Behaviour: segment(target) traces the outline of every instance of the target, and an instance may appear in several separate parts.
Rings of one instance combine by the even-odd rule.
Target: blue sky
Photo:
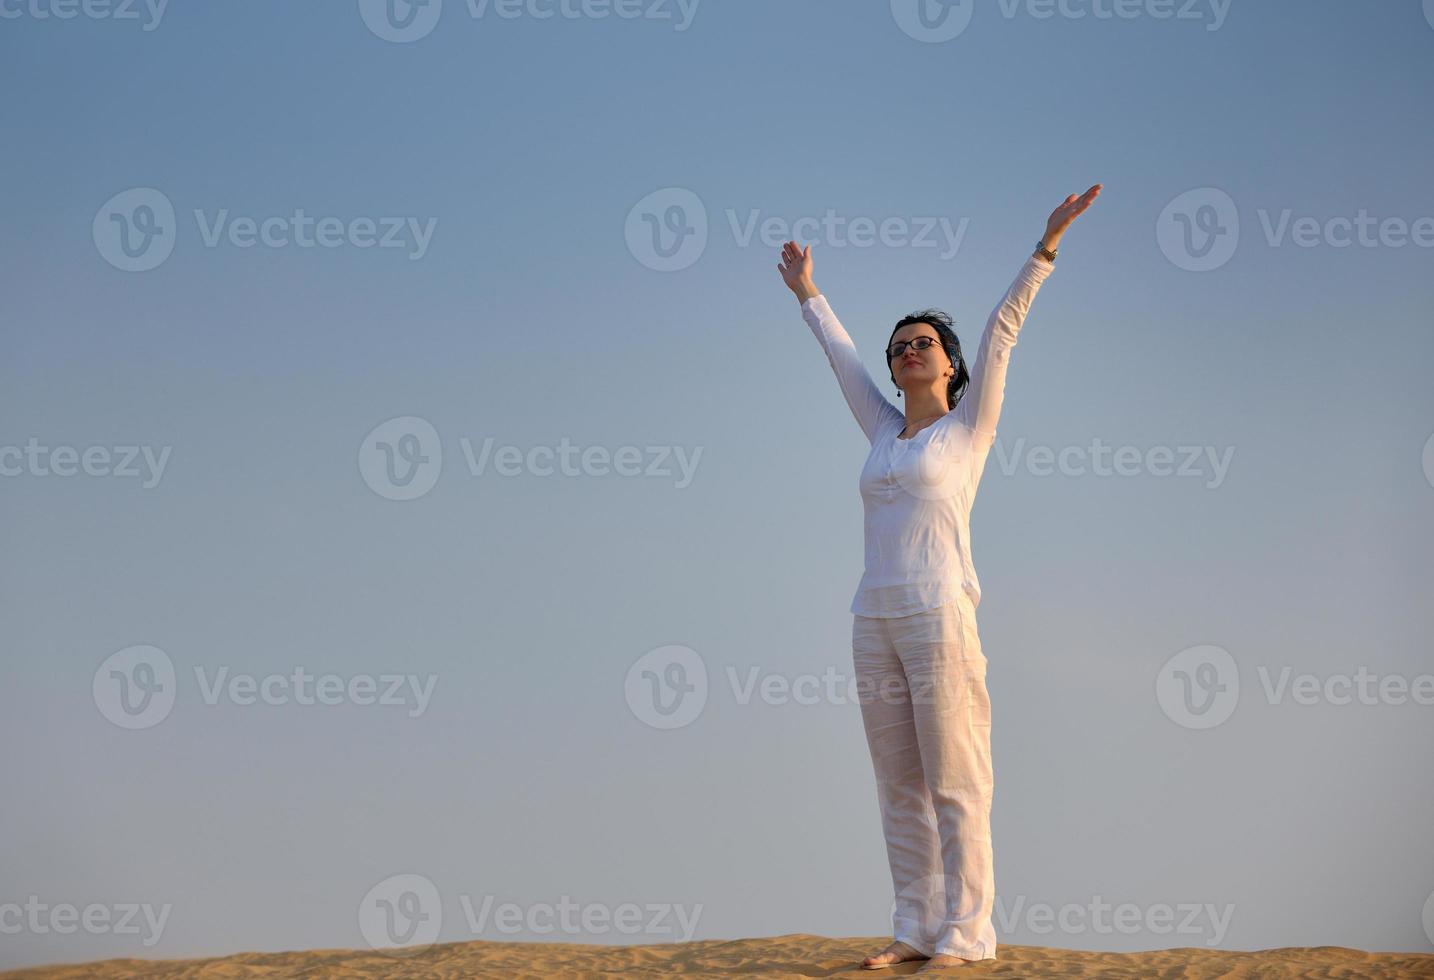
[[[781,934],[880,935],[889,929],[890,885],[858,706],[837,696],[783,697],[850,670],[850,596],[861,573],[860,432],[775,265],[786,236],[814,245],[816,278],[893,404],[879,348],[901,315],[935,305],[972,341],[1064,196],[1102,181],[1104,194],[1068,233],[1013,352],[1002,421],[972,518],[994,721],[995,841],[1001,941],[1094,949],[1311,945],[1434,950],[1434,790],[1427,777],[1434,510],[1432,131],[1434,16],[1426,4],[969,1],[944,8],[893,4],[532,4],[395,6],[364,4],[0,5],[0,76],[5,84],[0,365],[1,729],[5,738],[1,927],[6,903],[171,909],[153,939],[108,928],[60,934],[43,912],[0,934],[0,964],[365,945],[373,909],[421,898],[443,911],[436,938],[643,942]],[[691,930],[537,932],[532,912],[567,896],[586,909],[659,904],[699,913]],[[675,728],[640,697],[650,653],[707,675],[706,702]],[[1129,933],[1080,924],[1043,933],[1032,907],[1085,908],[1131,902],[1142,924]],[[1169,694],[1213,671],[1239,698],[1208,728]],[[486,895],[528,915],[515,931],[466,921]],[[338,704],[301,704],[295,670],[333,677]],[[1192,933],[1162,931],[1153,909],[1204,907]],[[154,708],[125,716],[119,682],[157,694]],[[1340,703],[1362,670],[1380,694]]]

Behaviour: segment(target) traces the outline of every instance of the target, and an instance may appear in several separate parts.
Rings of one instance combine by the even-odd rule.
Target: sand
[[[0,974],[6,980],[25,978],[252,978],[307,977],[372,978],[538,978],[659,977],[663,976],[791,978],[812,977],[887,977],[912,975],[920,963],[912,962],[878,972],[859,969],[860,958],[883,948],[888,940],[878,937],[836,939],[804,934],[638,946],[486,942],[439,943],[408,957],[365,950],[320,950],[303,952],[247,953],[215,958],[179,960],[115,959],[86,964],[32,968]],[[1002,945],[996,960],[928,974],[1018,978],[1179,978],[1183,980],[1206,978],[1434,978],[1434,954],[1376,953],[1334,946],[1279,948],[1246,953],[1189,947],[1136,953],[1081,952],[1035,946]]]

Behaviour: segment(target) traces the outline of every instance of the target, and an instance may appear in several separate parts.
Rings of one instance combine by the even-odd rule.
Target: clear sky
[[[851,677],[849,600],[862,570],[859,470],[868,447],[776,266],[782,239],[813,244],[817,281],[895,405],[879,349],[901,315],[936,305],[971,343],[1063,197],[1102,181],[1104,194],[1067,234],[1012,354],[1004,414],[972,517],[994,725],[997,930],[1002,942],[1097,949],[1343,945],[1379,950],[1434,950],[1433,605],[1434,361],[1434,4],[1122,0],[718,4],[662,2],[120,3],[0,0],[0,269],[0,652],[1,656],[0,966],[121,956],[187,956],[440,938],[628,943],[806,933],[886,934],[892,893],[859,708],[835,679]],[[627,904],[668,910],[614,925]],[[565,901],[577,926],[543,928]]]

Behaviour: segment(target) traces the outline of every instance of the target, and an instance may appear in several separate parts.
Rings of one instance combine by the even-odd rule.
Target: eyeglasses
[[[900,356],[907,346],[918,351],[927,349],[938,341],[934,338],[927,336],[920,336],[911,341],[903,341],[892,344],[886,351],[889,360]]]

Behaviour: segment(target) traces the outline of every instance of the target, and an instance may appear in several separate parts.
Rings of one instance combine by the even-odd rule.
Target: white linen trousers
[[[948,954],[971,960],[994,959],[997,943],[992,921],[994,882],[990,820],[993,786],[990,743],[991,707],[986,685],[986,666],[974,616],[981,592],[970,549],[970,512],[1000,418],[1010,354],[1034,297],[1054,265],[1034,255],[1026,260],[989,318],[976,347],[967,388],[955,408],[905,440],[906,415],[883,397],[823,294],[804,300],[801,313],[829,359],[846,401],[871,446],[858,483],[864,506],[865,570],[851,602],[853,659],[894,889],[893,936],[926,955]]]
[[[997,942],[992,920],[995,887],[990,818],[993,789],[991,754],[991,707],[986,684],[987,660],[982,652],[971,600],[960,590],[955,598],[942,606],[909,616],[884,618],[853,615],[852,645],[858,696],[876,782],[878,800],[894,892],[893,937],[926,955],[949,954],[972,960],[994,959]]]

